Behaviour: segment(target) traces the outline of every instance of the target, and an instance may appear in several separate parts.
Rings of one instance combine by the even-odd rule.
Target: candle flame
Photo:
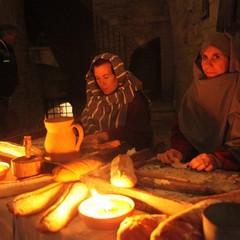
[[[91,192],[92,196],[92,198],[96,199],[96,200],[101,208],[105,209],[106,213],[110,211],[113,207],[113,206],[112,202],[107,199],[102,195],[97,192],[97,191],[93,189]]]

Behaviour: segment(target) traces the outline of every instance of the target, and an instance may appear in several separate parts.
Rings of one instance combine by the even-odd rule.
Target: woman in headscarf
[[[152,138],[152,132],[149,108],[149,103],[143,93],[141,82],[131,73],[125,70],[124,65],[118,56],[110,53],[105,53],[95,57],[92,62],[89,70],[86,76],[87,86],[87,103],[81,115],[81,122],[84,129],[85,136],[85,140],[111,141],[115,139],[126,142],[132,147],[134,147],[138,150],[151,146]]]
[[[172,129],[171,148],[165,152],[156,156],[163,163],[170,164],[177,159],[183,162],[187,161],[190,168],[200,171],[210,171],[219,168],[231,170],[240,170],[240,81],[239,77],[240,67],[240,51],[237,42],[228,33],[216,33],[204,41],[194,63],[193,71],[194,75],[194,79],[182,100],[177,122]]]

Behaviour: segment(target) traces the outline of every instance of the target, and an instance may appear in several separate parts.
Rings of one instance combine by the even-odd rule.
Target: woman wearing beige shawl
[[[171,148],[163,154],[158,154],[157,158],[161,161],[167,164],[171,164],[176,159],[183,161],[190,161],[188,165],[191,169],[210,171],[217,168],[222,168],[232,170],[240,170],[240,83],[239,79],[240,65],[240,50],[235,40],[229,34],[223,33],[216,33],[204,41],[195,61],[193,69],[194,75],[194,79],[182,100],[177,122],[173,127]]]

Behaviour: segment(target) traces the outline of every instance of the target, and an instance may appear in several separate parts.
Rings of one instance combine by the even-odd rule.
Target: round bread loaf
[[[125,218],[125,220],[121,223],[119,228],[117,232],[117,240],[131,240],[135,239],[140,240],[149,240],[152,232],[157,227],[159,223],[167,218],[167,215],[163,214],[157,215],[145,214],[141,214],[143,215],[136,215],[129,217]]]

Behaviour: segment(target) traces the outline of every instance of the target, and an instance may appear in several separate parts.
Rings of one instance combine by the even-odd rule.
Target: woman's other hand
[[[203,154],[201,154],[194,158],[188,163],[188,167],[192,169],[194,169],[198,171],[204,171],[209,172],[217,168],[221,168],[221,162],[218,158],[211,154],[201,153]]]
[[[171,164],[177,159],[181,161],[182,161],[183,157],[183,154],[179,151],[174,149],[170,149],[168,150],[163,153],[157,154],[156,158],[162,162],[162,163],[167,164]]]

